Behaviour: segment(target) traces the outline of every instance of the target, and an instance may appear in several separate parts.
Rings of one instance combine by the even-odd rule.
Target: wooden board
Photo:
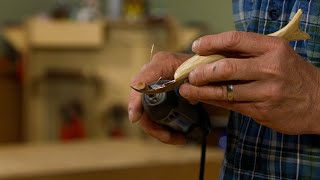
[[[82,22],[60,21],[55,21],[36,19],[32,19],[28,21],[27,26],[28,35],[30,46],[36,48],[93,48],[102,47],[104,40],[104,22]]]
[[[133,141],[114,141],[110,142],[104,141],[91,141],[89,142],[83,142],[60,144],[34,145],[11,146],[0,148],[0,179],[6,179],[10,180],[15,179],[77,179],[103,179],[114,180],[119,179],[123,180],[130,179],[148,180],[152,179],[156,180],[165,179],[167,180],[180,179],[186,180],[197,179],[198,175],[200,151],[199,146],[175,146],[156,143]],[[220,167],[223,157],[223,151],[216,149],[209,149],[207,157],[207,168],[206,179],[217,179]]]

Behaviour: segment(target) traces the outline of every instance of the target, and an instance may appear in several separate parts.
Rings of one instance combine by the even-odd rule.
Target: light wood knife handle
[[[225,58],[224,56],[215,54],[217,55],[204,56],[196,55],[187,60],[178,67],[174,75],[174,78],[178,84],[182,82],[186,79],[188,78],[189,73],[195,69],[198,66],[202,64],[208,64],[219,60]],[[284,27],[278,31],[271,34],[267,34],[270,36],[274,36],[281,37],[289,41],[301,40],[305,40],[310,38],[309,34],[306,33],[301,31],[299,27],[299,23],[302,15],[302,11],[300,8],[295,15],[289,23]]]

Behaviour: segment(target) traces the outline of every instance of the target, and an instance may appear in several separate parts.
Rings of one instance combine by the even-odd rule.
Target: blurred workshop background
[[[163,51],[192,53],[190,47],[193,41],[202,35],[222,32],[234,29],[232,19],[231,0],[225,1],[204,0],[200,1],[190,0],[26,0],[0,0],[0,179],[137,179],[185,179],[196,179],[198,174],[200,146],[196,144],[179,147],[162,144],[145,134],[135,125],[129,123],[127,115],[127,102],[130,89],[129,84],[132,78],[150,58],[150,49],[154,43],[154,52]],[[214,130],[209,139],[209,145],[206,178],[211,179],[217,178],[226,142],[225,134],[228,112],[217,108],[211,119]]]

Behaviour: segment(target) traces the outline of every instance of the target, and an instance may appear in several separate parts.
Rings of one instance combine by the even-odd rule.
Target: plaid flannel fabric
[[[285,135],[272,130],[259,124],[249,117],[233,112],[230,117],[227,133],[228,137],[225,158],[221,171],[220,179],[298,179],[320,179],[320,135]],[[311,39],[306,41],[298,41],[290,43],[295,50],[305,59],[315,64],[320,63],[320,0],[233,0],[234,19],[237,30],[255,32],[265,34],[274,32],[286,25],[298,9],[303,9],[303,14],[301,24],[301,29],[307,32],[311,35]]]

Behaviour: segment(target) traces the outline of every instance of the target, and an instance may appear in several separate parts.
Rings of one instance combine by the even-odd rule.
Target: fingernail
[[[191,80],[194,75],[195,74],[194,71],[191,71],[188,76],[188,79],[190,83],[190,78]]]
[[[161,141],[166,142],[170,140],[170,136],[171,136],[170,132],[165,131],[160,134],[161,138],[160,136]]]
[[[199,101],[191,100],[189,100],[189,103],[193,105],[195,105],[199,103]]]
[[[192,50],[193,52],[197,51],[198,48],[200,44],[201,39],[197,39],[197,40],[193,42],[192,46]]]
[[[136,116],[132,109],[129,109],[128,116],[129,114],[129,121],[132,123],[134,123],[138,121],[137,114]]]
[[[194,84],[194,78],[195,80],[194,76],[195,78],[195,72],[193,71],[189,73],[188,80],[189,85],[190,84]]]
[[[185,85],[184,84],[180,86],[179,91],[180,95],[184,97],[184,98],[188,98],[188,92],[185,88]]]

